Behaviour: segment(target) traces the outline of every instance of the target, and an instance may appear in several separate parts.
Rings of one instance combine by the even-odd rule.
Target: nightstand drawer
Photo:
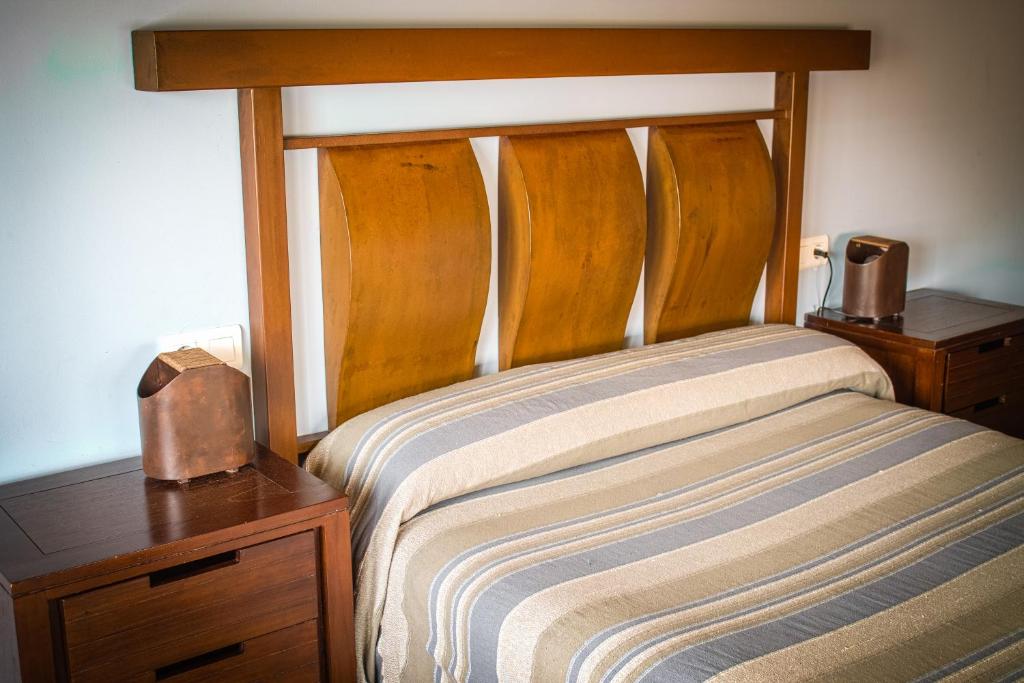
[[[235,551],[202,558],[134,579],[63,599],[61,603],[70,677],[74,681],[107,681],[142,672],[151,671],[317,618],[319,611],[315,539],[311,531]]]
[[[316,683],[320,678],[318,623],[313,620],[238,644],[230,646],[161,668],[151,678],[139,679],[164,683],[250,683],[254,681],[274,681],[278,683]]]
[[[1022,419],[1024,419],[1024,391],[1016,389],[987,400],[973,404],[966,408],[950,413],[952,416],[962,418],[990,428],[1012,434],[1020,432]]]
[[[1024,384],[1024,346],[1020,342],[1020,337],[1007,337],[999,338],[950,353],[947,360],[945,390],[943,409],[950,414],[980,405],[982,409],[994,401],[1006,402],[1005,396]]]
[[[947,367],[951,380],[956,381],[976,372],[965,366],[973,366],[978,369],[986,369],[994,367],[999,364],[1010,364],[1019,363],[1024,356],[1024,341],[1019,336],[1009,335],[977,344],[968,348],[950,352],[948,356]]]

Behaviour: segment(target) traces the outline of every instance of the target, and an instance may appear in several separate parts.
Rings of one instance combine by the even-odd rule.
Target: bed
[[[366,677],[384,680],[559,681],[827,680],[929,680],[947,676],[991,680],[1019,675],[1024,659],[1021,628],[1024,611],[1024,443],[973,424],[893,403],[890,380],[863,352],[840,339],[789,326],[746,327],[572,361],[528,366],[406,399],[354,418],[319,442],[306,466],[350,495],[357,582],[356,635]]]
[[[307,468],[349,494],[356,609],[346,586],[326,586],[326,676],[332,680],[493,681],[1012,679],[1023,672],[1022,442],[965,422],[895,404],[889,379],[867,355],[835,337],[794,327],[810,72],[869,68],[870,32],[840,29],[561,29],[144,30],[133,33],[136,87],[144,91],[237,88],[256,438],[293,463],[308,451]],[[775,103],[765,110],[317,136],[285,136],[281,89],[293,86],[424,81],[741,72],[775,73]],[[284,154],[296,149],[317,149],[328,433],[297,435]],[[497,268],[498,374],[474,378],[476,350],[493,268]],[[497,223],[493,236],[488,198],[469,139],[498,136]],[[623,349],[624,328],[642,276],[645,347]],[[752,302],[763,275],[765,325],[750,325]],[[638,161],[626,130],[647,129],[648,157]],[[758,126],[770,124],[770,149]]]

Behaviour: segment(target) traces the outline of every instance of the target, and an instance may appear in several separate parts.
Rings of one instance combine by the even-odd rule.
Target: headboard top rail
[[[842,70],[868,69],[870,56],[870,31],[837,29],[564,28],[450,28],[382,29],[139,30],[132,32],[136,89],[162,91],[373,83],[565,77]]]

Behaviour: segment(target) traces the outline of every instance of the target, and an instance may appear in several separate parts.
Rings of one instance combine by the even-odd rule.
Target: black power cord
[[[827,262],[829,270],[829,276],[827,285],[819,307],[817,313],[820,315],[825,309],[825,305],[833,277],[833,269],[830,257],[829,252],[816,248],[814,248],[813,255],[817,257],[824,257]]]

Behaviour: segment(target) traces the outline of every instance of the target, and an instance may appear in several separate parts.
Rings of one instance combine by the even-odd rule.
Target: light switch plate
[[[800,247],[799,270],[815,268],[826,265],[827,258],[814,255],[814,250],[819,249],[828,253],[829,245],[829,240],[827,235],[817,235],[819,236],[806,237],[801,239]]]
[[[244,365],[244,358],[241,333],[241,326],[236,324],[214,328],[209,328],[162,336],[157,339],[158,352],[174,351],[185,347],[202,348],[234,368],[242,370]]]

